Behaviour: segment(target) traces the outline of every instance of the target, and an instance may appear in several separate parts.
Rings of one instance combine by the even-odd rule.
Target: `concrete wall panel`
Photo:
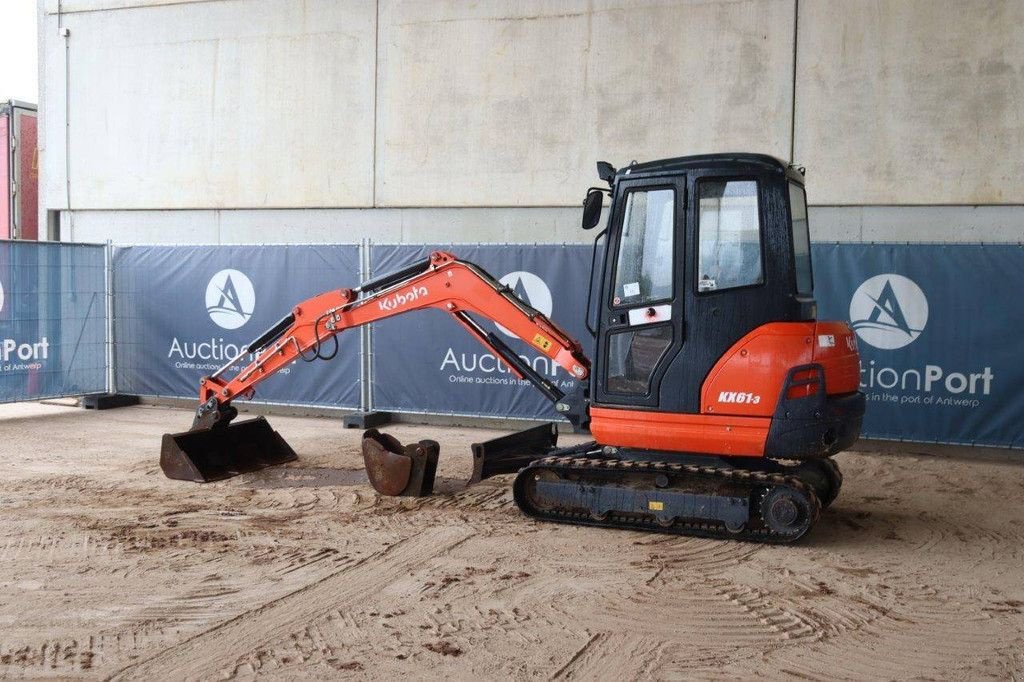
[[[164,5],[222,1],[220,0],[43,0],[43,5],[46,13],[55,13],[59,11],[65,13],[108,10],[155,6]]]
[[[258,243],[355,243],[367,238],[379,243],[556,243],[591,242],[596,234],[579,229],[580,208],[525,208],[425,208],[234,210],[102,211],[75,211],[71,222],[66,214],[63,223],[74,225],[63,235],[67,241],[102,242],[111,239],[115,244]]]
[[[873,242],[937,242],[948,243],[1019,242],[1024,234],[1024,207],[1016,206],[824,206],[809,208],[812,241]]]
[[[817,0],[800,3],[796,98],[796,160],[808,166],[814,204],[983,204],[1024,203],[1024,3],[1018,0]]]
[[[207,210],[141,211],[98,211],[82,210],[62,214],[62,240],[91,243],[102,243],[110,240],[116,245],[141,244],[213,244],[220,243],[217,211]]]
[[[588,0],[465,3],[454,0],[432,2],[381,0],[378,87],[377,205],[394,206],[578,205],[587,186],[596,182],[594,163],[601,158],[616,163],[714,151],[750,150],[788,157],[790,140],[794,0],[740,0],[735,2]]]
[[[372,204],[375,6],[358,0],[330,1],[253,0],[195,3],[113,11],[82,12],[63,16],[64,25],[70,29],[70,136],[71,200],[73,208],[175,208],[360,206]],[[63,64],[62,39],[50,38],[46,66]],[[64,83],[49,76],[45,92],[63,91]],[[57,172],[62,161],[53,154],[46,170]],[[54,149],[53,135],[47,135],[47,151]]]
[[[354,243],[366,238],[380,243],[591,243],[596,234],[579,229],[580,209],[573,207],[523,207],[519,208],[428,208],[122,211],[75,211],[71,223],[65,214],[64,224],[73,226],[64,238],[89,242],[112,240],[115,244],[191,243]],[[873,206],[839,207],[810,207],[811,238],[815,242],[852,242],[889,241],[966,243],[989,242],[1018,242],[1024,231],[1024,206]]]
[[[40,225],[45,225],[45,210],[67,208],[66,197],[65,133],[66,115],[66,104],[64,87],[66,68],[64,42],[58,35],[58,17],[43,13],[39,21],[40,62],[40,84],[39,121],[40,131],[38,139],[40,170],[39,185]]]

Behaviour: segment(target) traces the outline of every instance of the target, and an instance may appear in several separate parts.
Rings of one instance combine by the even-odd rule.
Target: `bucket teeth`
[[[432,493],[439,454],[439,445],[436,441],[424,440],[405,446],[392,436],[370,428],[364,434],[362,444],[364,463],[368,478],[374,489],[384,495],[422,497]]]
[[[223,479],[296,460],[297,455],[284,439],[269,424],[263,416],[228,425],[163,435],[160,462],[161,469],[168,478],[197,482],[209,482]]]

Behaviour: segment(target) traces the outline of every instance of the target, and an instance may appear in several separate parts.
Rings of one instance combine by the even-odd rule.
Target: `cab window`
[[[674,220],[675,194],[673,189],[633,190],[627,197],[615,268],[615,282],[612,305],[617,306],[635,306],[672,298]]]
[[[758,190],[757,182],[753,180],[703,180],[698,183],[699,208],[698,225],[699,237],[698,292],[709,292],[764,283]]]
[[[673,334],[671,325],[659,325],[614,333],[609,336],[608,359],[606,366],[606,390],[610,393],[616,393],[632,395],[649,395],[651,390],[651,382],[656,368],[672,341]]]
[[[810,295],[813,291],[813,282],[811,265],[809,231],[805,192],[803,188],[796,183],[790,182],[789,189],[796,278],[797,293]]]

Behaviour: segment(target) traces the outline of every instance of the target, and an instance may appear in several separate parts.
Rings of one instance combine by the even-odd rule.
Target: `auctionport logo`
[[[206,309],[212,321],[222,328],[231,330],[240,328],[251,318],[255,305],[255,295],[254,288],[249,278],[243,273],[234,269],[224,269],[215,274],[208,283],[205,297]]]
[[[508,286],[517,297],[546,316],[550,318],[553,308],[552,296],[550,290],[546,284],[539,276],[527,271],[514,271],[503,276],[499,280],[501,284]],[[500,325],[496,324],[499,331],[512,338],[519,337]]]
[[[929,313],[927,298],[921,289],[913,280],[901,275],[890,273],[871,277],[860,285],[852,297],[849,312],[852,327],[863,341],[879,349],[892,350],[906,346],[919,337],[926,325]]]

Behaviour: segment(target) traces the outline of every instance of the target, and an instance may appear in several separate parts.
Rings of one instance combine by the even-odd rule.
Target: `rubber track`
[[[572,524],[686,535],[710,538],[781,544],[795,541],[811,530],[819,517],[821,505],[813,488],[795,476],[727,467],[702,466],[655,461],[556,456],[538,459],[520,471],[514,483],[514,499],[522,512],[536,519]],[[811,502],[812,518],[807,530],[800,534],[782,534],[775,532],[761,524],[760,513],[761,495],[753,496],[750,508],[750,519],[742,531],[729,532],[721,522],[707,521],[692,522],[676,518],[670,526],[661,525],[656,520],[610,514],[603,520],[594,519],[589,513],[538,510],[531,506],[526,498],[525,489],[528,477],[541,470],[552,471],[563,480],[566,472],[606,471],[610,469],[633,473],[649,472],[653,475],[669,472],[705,479],[711,478],[725,482],[747,484],[752,489],[764,486],[788,486],[804,492]]]

